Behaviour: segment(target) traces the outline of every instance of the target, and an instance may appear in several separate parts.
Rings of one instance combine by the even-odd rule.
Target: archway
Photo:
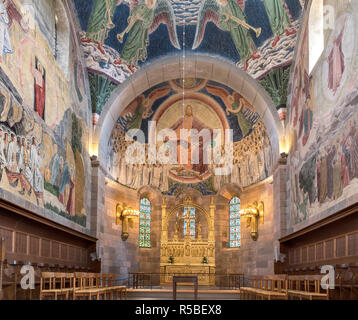
[[[96,155],[101,164],[106,157],[108,143],[112,130],[120,115],[132,100],[150,88],[165,81],[168,81],[182,77],[189,78],[199,78],[211,80],[227,85],[238,92],[253,105],[263,121],[266,127],[272,146],[274,164],[278,161],[280,152],[285,151],[285,140],[284,129],[280,121],[279,116],[271,99],[263,88],[252,78],[233,64],[224,60],[204,55],[194,55],[185,57],[185,62],[181,57],[173,56],[158,60],[136,72],[134,76],[128,79],[116,89],[103,109],[92,138],[91,155]]]

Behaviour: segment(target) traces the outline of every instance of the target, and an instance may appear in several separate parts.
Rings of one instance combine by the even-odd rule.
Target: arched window
[[[241,245],[241,235],[240,214],[240,199],[237,197],[233,197],[231,201],[230,202],[229,214],[230,226],[230,232],[229,230],[230,238],[230,248],[239,248]]]
[[[184,229],[184,238],[188,233],[188,224],[189,226],[189,233],[191,238],[195,239],[196,235],[196,212],[195,208],[189,207],[185,207],[183,216],[184,220],[183,231]]]
[[[151,246],[151,204],[148,198],[142,198],[140,201],[140,205],[139,226],[139,247],[142,248],[150,248]]]

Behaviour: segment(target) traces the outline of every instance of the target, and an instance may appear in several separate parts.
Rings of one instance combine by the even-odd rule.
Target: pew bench
[[[306,275],[304,276],[288,276],[288,281],[289,285],[288,294],[290,298],[297,298],[301,300],[303,299],[314,300],[329,300],[330,296],[330,288],[322,289],[321,284],[321,280],[324,275]]]
[[[63,296],[67,300],[69,299],[69,295],[73,290],[72,286],[72,282],[74,278],[73,274],[56,273],[50,272],[43,272],[40,281],[40,300],[43,300],[45,298],[52,298],[57,301],[59,297]]]
[[[240,287],[240,293],[244,295],[244,297],[248,296],[248,297],[252,296],[256,299],[258,298],[272,300],[282,299],[287,300],[288,298],[288,286],[287,275],[269,275],[265,276],[251,276],[250,281],[251,285],[248,287]]]

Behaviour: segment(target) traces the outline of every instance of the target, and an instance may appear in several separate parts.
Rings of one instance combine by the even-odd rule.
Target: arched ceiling
[[[270,168],[276,164],[279,156],[280,147],[284,141],[284,131],[274,104],[263,88],[254,80],[242,71],[233,67],[233,64],[207,56],[186,57],[185,63],[186,67],[184,77],[187,82],[183,93],[181,86],[181,68],[183,61],[175,57],[168,57],[156,62],[138,71],[135,76],[127,80],[115,90],[106,104],[95,128],[92,141],[92,155],[97,155],[103,167],[111,174],[114,179],[120,178],[120,183],[135,189],[140,180],[121,180],[129,173],[113,172],[122,166],[121,161],[125,148],[121,148],[124,132],[130,128],[140,128],[145,132],[149,120],[158,120],[159,125],[164,118],[163,126],[173,127],[177,122],[183,119],[183,115],[188,104],[192,105],[195,126],[204,123],[206,127],[232,128],[234,132],[236,162],[237,166],[236,175],[240,165],[247,164],[254,160],[257,164],[258,170],[247,175],[249,180],[241,182],[242,186],[247,186],[260,181],[272,173]],[[221,186],[231,182],[224,180],[215,182],[206,171],[200,172],[194,176],[194,180],[183,181],[172,175],[165,188],[160,185],[162,193],[174,194],[183,188],[192,187],[205,194],[215,193]],[[242,126],[243,118],[233,114],[230,110],[240,97],[244,101],[242,110],[245,121],[249,126]],[[145,110],[138,107],[140,101],[146,106]],[[140,168],[138,173],[142,178],[144,168]],[[260,160],[264,158],[271,159],[267,164]],[[138,168],[134,168],[132,174],[138,172]],[[266,157],[262,152],[266,149]],[[168,176],[162,172],[160,176]],[[245,170],[253,169],[246,166]],[[214,181],[217,187],[213,187]]]
[[[189,186],[197,189],[204,194],[214,194],[232,180],[244,187],[251,185],[267,178],[271,173],[273,165],[273,155],[269,136],[263,122],[253,106],[242,96],[227,86],[214,81],[195,78],[185,78],[163,82],[147,90],[131,102],[120,115],[111,134],[108,170],[114,178],[124,185],[137,190],[142,185],[150,184],[165,193],[171,195]],[[220,130],[223,141],[225,137],[224,130],[232,129],[233,133],[234,151],[233,158],[234,168],[229,176],[217,177],[213,174],[213,168],[204,161],[205,146],[203,139],[199,144],[195,144],[192,139],[188,142],[189,158],[193,159],[194,151],[198,152],[199,160],[197,164],[185,164],[181,163],[178,149],[178,163],[166,166],[159,162],[157,167],[148,165],[128,166],[126,162],[127,149],[130,144],[126,140],[126,133],[134,129],[139,129],[145,134],[146,153],[148,153],[149,145],[155,136],[162,130],[170,129],[176,133],[177,140],[175,144],[178,148],[181,140],[180,132],[183,128],[200,132],[206,128],[213,135],[215,130]],[[150,130],[150,122],[156,122],[156,132]],[[158,143],[156,147],[157,154],[163,143]]]
[[[227,60],[235,64],[237,68],[246,71],[252,78],[260,80],[272,71],[290,65],[296,43],[296,33],[299,27],[299,19],[302,9],[302,0],[107,0],[74,0],[82,30],[82,42],[90,75],[90,82],[94,97],[101,96],[93,99],[93,112],[98,118],[106,101],[114,88],[140,69],[165,56],[207,55]],[[288,84],[284,77],[284,85]]]

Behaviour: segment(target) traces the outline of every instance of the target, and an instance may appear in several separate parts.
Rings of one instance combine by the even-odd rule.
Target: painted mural
[[[112,133],[107,167],[113,178],[123,185],[136,189],[143,185],[151,185],[170,195],[177,194],[184,188],[189,186],[206,195],[214,194],[226,184],[235,183],[245,187],[263,180],[272,174],[272,154],[270,140],[266,132],[265,126],[253,107],[241,95],[229,88],[216,82],[199,79],[176,79],[178,80],[163,83],[152,88],[136,99],[124,110]],[[234,151],[234,167],[231,174],[216,176],[214,172],[215,164],[204,164],[203,157],[203,141],[199,139],[199,143],[192,143],[187,140],[189,163],[182,165],[177,152],[179,165],[148,164],[138,165],[127,164],[125,154],[131,143],[125,140],[126,133],[132,129],[141,129],[146,135],[146,154],[148,154],[148,144],[152,130],[148,131],[149,121],[155,121],[157,133],[164,129],[172,129],[180,138],[180,129],[184,128],[188,130],[195,129],[199,132],[205,128],[212,134],[214,130],[219,129],[224,137],[224,129],[233,129]],[[197,149],[199,158],[198,164],[191,164],[191,156]],[[157,152],[161,147],[163,142],[157,144]],[[177,142],[178,149],[182,141]]]
[[[84,86],[84,72],[79,59],[79,47],[72,47],[74,73],[68,78],[61,69],[58,50],[45,40],[53,34],[46,34],[42,23],[24,6],[17,0],[0,0],[0,175],[0,187],[41,207],[52,211],[83,226],[86,226],[87,207],[85,203],[85,171],[89,164],[84,158],[86,136],[84,127],[90,122],[85,118],[90,114]],[[47,23],[55,25],[56,21],[48,19]],[[77,41],[71,38],[72,45]],[[72,36],[68,33],[68,40]],[[42,6],[40,1],[37,5]]]
[[[299,47],[299,58],[293,70],[292,92],[289,121],[292,131],[292,149],[290,158],[291,208],[293,223],[297,224],[308,219],[317,213],[322,212],[337,204],[347,205],[351,197],[356,194],[358,183],[357,167],[358,163],[358,136],[357,132],[358,124],[358,84],[357,80],[358,64],[357,52],[358,48],[358,40],[350,30],[354,30],[358,22],[358,1],[344,1],[336,2],[328,1],[334,8],[336,16],[333,30],[325,29],[325,48],[313,72],[309,74],[309,30],[306,23],[302,31]]]
[[[91,73],[103,75],[116,85],[120,84],[146,63],[163,56],[201,53],[222,57],[231,61],[256,79],[261,79],[271,71],[289,65],[293,57],[302,6],[302,2],[297,0],[140,0],[74,0],[82,29],[82,42],[88,68]],[[101,112],[102,107],[93,107],[96,120]]]

